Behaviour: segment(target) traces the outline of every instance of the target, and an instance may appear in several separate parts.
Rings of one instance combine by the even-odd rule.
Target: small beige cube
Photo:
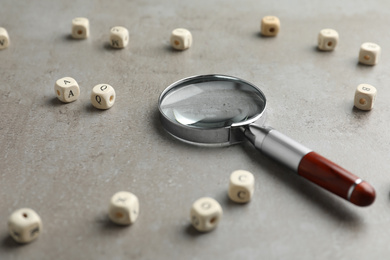
[[[381,47],[378,45],[374,43],[366,42],[368,43],[363,43],[360,48],[359,57],[359,62],[366,65],[375,65],[378,63],[380,56],[381,51]]]
[[[255,180],[253,174],[248,171],[240,170],[238,170],[233,172],[230,176],[230,180],[229,184],[228,195],[231,200],[238,203],[246,203],[250,201],[252,197],[254,192],[254,188]]]
[[[280,29],[280,21],[278,17],[274,16],[266,16],[262,18],[261,23],[261,34],[264,36],[276,36],[278,33]]]
[[[337,44],[339,39],[339,35],[338,32],[332,29],[325,29],[321,30],[318,36],[318,49],[324,51],[330,51],[334,50]]]
[[[373,108],[376,97],[377,92],[376,88],[371,85],[367,84],[359,84],[355,92],[354,102],[354,106],[361,110],[365,110],[367,111],[372,109]]]
[[[113,87],[107,84],[100,84],[95,86],[92,90],[91,97],[91,102],[94,107],[100,109],[107,109],[111,108],[114,104],[115,103],[116,95],[115,91]]]
[[[124,48],[128,45],[129,39],[129,34],[128,30],[124,27],[120,26],[116,26],[110,29],[110,43],[113,48]]]
[[[189,30],[182,28],[176,28],[178,29],[174,29],[171,34],[170,41],[172,47],[177,50],[184,50],[190,48],[192,44],[192,40],[193,41],[191,32]]]
[[[33,210],[28,208],[22,208],[12,213],[8,220],[8,224],[9,232],[11,236],[16,242],[23,243],[27,243],[32,241],[38,237],[42,230],[42,223],[41,219],[37,213]]]
[[[210,231],[215,228],[218,224],[221,218],[223,213],[222,208],[219,203],[215,200],[211,198],[207,197],[202,197],[193,203],[190,213],[191,221],[192,225],[199,231],[204,232]]]
[[[63,77],[65,78],[58,79],[55,84],[54,90],[56,95],[59,100],[65,103],[73,102],[73,101],[77,100],[80,94],[80,89],[78,84],[75,79],[74,79],[70,77]]]
[[[78,18],[74,18],[72,21],[72,37],[76,39],[85,39],[89,37],[89,21],[87,18],[79,17]]]
[[[7,48],[8,47],[10,42],[8,33],[6,29],[2,27],[0,27],[0,50],[3,49]]]
[[[122,191],[114,194],[110,201],[109,212],[109,216],[110,220],[117,224],[124,225],[128,225],[132,224],[137,220],[139,213],[139,202],[137,197],[133,193]]]

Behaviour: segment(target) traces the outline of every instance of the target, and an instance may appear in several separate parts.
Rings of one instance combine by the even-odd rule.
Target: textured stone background
[[[31,1],[2,0],[0,11],[0,26],[7,28],[11,39],[11,47],[0,52],[0,259],[7,259],[385,259],[390,254],[389,176],[390,62],[389,45],[390,5],[388,1],[276,1],[233,0],[161,1],[154,0],[120,1],[55,1],[51,0]],[[249,143],[223,148],[207,148],[188,145],[174,139],[163,130],[158,119],[157,102],[159,94],[173,82],[189,75],[219,73],[243,78],[261,87],[268,99],[268,124],[336,162],[374,185],[377,192],[377,201],[369,208],[359,208],[320,189],[258,153]],[[30,207],[36,210],[43,220],[44,230],[38,240],[25,246],[16,245],[7,234],[7,220],[12,211],[22,207]],[[224,216],[217,229],[209,234],[198,234],[189,225],[190,205],[200,196],[212,196],[220,202],[224,210]],[[139,220],[130,227],[117,227],[107,220],[107,211],[109,198],[118,190],[130,190],[139,197],[141,207]],[[252,202],[246,205],[235,205],[227,199],[228,177],[235,169],[244,169],[255,173],[256,191]],[[89,97],[92,86],[106,82],[115,88],[118,97],[114,106],[108,111],[98,111],[91,106]],[[75,103],[63,104],[56,99],[53,88],[55,81],[65,75],[77,79],[81,89],[81,97]],[[353,108],[353,97],[356,85],[366,82],[377,87],[378,95],[374,109],[370,112],[362,112]],[[357,60],[360,45],[367,40],[382,45],[382,58],[376,67],[358,65]],[[334,53],[319,52],[315,49],[318,31],[326,27],[336,29],[340,35],[340,41]],[[170,31],[178,26],[192,31],[194,39],[193,47],[183,52],[173,51],[169,45]],[[125,50],[112,50],[108,45],[109,29],[116,25],[126,26],[130,32],[130,44]],[[71,20],[79,15],[90,18],[91,34],[89,39],[80,41],[70,39]],[[282,28],[277,38],[264,38],[259,35],[260,19],[269,14],[280,17]]]

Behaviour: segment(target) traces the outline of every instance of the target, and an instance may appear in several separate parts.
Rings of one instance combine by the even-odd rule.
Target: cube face
[[[129,41],[129,34],[128,30],[124,27],[120,26],[116,26],[116,27],[111,28],[110,33],[110,43],[113,48],[123,48],[127,46]]]
[[[60,101],[67,103],[77,100],[80,94],[80,89],[78,83],[73,78],[69,77],[63,77],[65,78],[58,79],[55,84],[54,90],[57,97]]]
[[[171,34],[170,40],[171,46],[175,49],[180,50],[184,50],[190,48],[192,44],[192,35],[190,31],[186,29],[182,28],[178,28],[174,30],[173,30]]]
[[[280,21],[278,17],[274,16],[266,16],[262,18],[261,23],[261,34],[264,36],[276,36],[278,33],[280,29]]]
[[[366,43],[363,43],[361,46],[359,54],[359,62],[366,65],[375,65],[378,63],[380,56],[381,50],[380,46],[374,43],[368,43],[370,42]]]
[[[241,170],[237,170],[232,173],[230,177],[229,188],[228,195],[231,200],[238,203],[246,203],[250,201],[253,195],[254,191],[254,178],[253,174],[247,171]]]
[[[110,201],[109,216],[110,220],[117,224],[124,225],[129,225],[135,222],[139,214],[139,202],[137,197],[133,194],[125,191],[121,191],[113,195]]]
[[[41,232],[42,228],[42,223],[40,218],[38,214],[34,210],[27,208],[23,208],[18,210],[11,214],[9,218],[8,223],[9,232],[11,236],[16,242],[23,243],[27,243],[32,241],[38,237]]]
[[[363,110],[367,111],[372,109],[373,108],[377,92],[376,88],[371,85],[367,84],[360,84],[357,88],[355,92],[354,102],[354,106],[361,110]]]
[[[89,21],[87,18],[79,17],[78,18],[74,18],[72,21],[72,37],[76,39],[85,39],[89,37]]]
[[[10,40],[9,42],[9,37],[8,33],[5,28],[0,27],[0,50],[3,49],[7,48],[9,46]]]
[[[321,50],[326,51],[330,51],[334,50],[338,42],[339,38],[338,32],[332,29],[324,29],[322,30],[321,30],[318,36],[318,49]]]
[[[207,197],[203,197],[194,202],[190,212],[190,216],[192,225],[199,231],[204,232],[210,231],[215,228],[218,224],[222,216],[222,209],[219,203],[215,200]]]
[[[91,102],[94,107],[100,109],[107,109],[111,108],[114,104],[115,103],[116,95],[115,91],[113,87],[107,84],[100,84],[95,86],[92,90],[91,97]]]

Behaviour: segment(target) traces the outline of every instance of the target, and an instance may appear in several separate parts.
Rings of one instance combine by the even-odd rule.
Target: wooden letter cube
[[[276,36],[278,33],[280,29],[280,21],[278,17],[274,16],[266,16],[262,18],[261,23],[261,34],[264,36]]]
[[[171,34],[170,40],[171,46],[175,49],[180,50],[184,50],[189,48],[192,44],[192,34],[186,29],[182,28],[178,28],[174,30],[173,30]]]
[[[40,218],[38,214],[34,210],[27,208],[23,208],[18,210],[11,214],[8,221],[9,232],[12,238],[16,241],[20,243],[27,243],[37,238],[42,230],[42,223]]]
[[[370,110],[373,108],[377,92],[376,88],[368,84],[359,84],[355,92],[354,102],[354,106],[362,110]]]
[[[110,201],[109,212],[109,216],[110,220],[117,224],[124,225],[129,225],[135,222],[139,214],[139,202],[137,197],[133,194],[125,191],[121,191],[113,195]]]
[[[116,95],[115,91],[113,87],[107,84],[100,84],[95,86],[92,90],[91,97],[91,101],[93,106],[99,109],[107,109],[111,108],[114,104],[115,103]]]
[[[209,231],[215,228],[219,222],[222,216],[223,211],[219,203],[215,200],[207,197],[203,197],[194,202],[191,209],[190,213],[191,221],[192,225],[199,231],[204,232]]]
[[[374,43],[372,43],[366,42],[368,43],[363,43],[361,46],[359,54],[359,62],[366,65],[374,65],[378,63],[380,56],[381,50],[380,46]]]
[[[68,103],[77,100],[80,94],[80,89],[78,84],[73,78],[69,77],[63,77],[65,78],[58,79],[55,84],[55,93],[58,99],[63,102]]]
[[[231,200],[235,202],[242,203],[246,203],[250,201],[254,192],[254,178],[253,174],[247,171],[241,170],[237,170],[232,173],[230,177],[230,181],[229,186],[228,195]]]
[[[9,42],[10,42],[8,33],[6,29],[1,27],[0,28],[0,50],[3,49],[7,48],[9,46]]]
[[[85,39],[89,37],[89,21],[87,18],[79,17],[78,18],[74,18],[72,21],[72,37],[76,39]]]
[[[128,45],[129,39],[129,34],[128,30],[124,27],[118,26],[111,28],[110,35],[110,43],[113,48],[124,48]]]
[[[321,50],[326,51],[330,51],[334,50],[338,42],[339,37],[338,32],[332,29],[324,29],[322,30],[321,30],[318,36],[318,49]]]

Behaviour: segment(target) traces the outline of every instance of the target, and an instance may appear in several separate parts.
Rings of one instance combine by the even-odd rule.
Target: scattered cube
[[[109,212],[109,216],[110,220],[117,224],[124,225],[129,225],[135,222],[139,214],[139,202],[137,197],[133,194],[125,191],[121,191],[114,194],[110,201]]]
[[[374,65],[378,63],[380,56],[381,50],[380,46],[374,43],[367,42],[362,44],[360,49],[359,56],[359,62],[366,65]]]
[[[264,36],[276,36],[278,33],[280,29],[280,21],[278,17],[274,16],[266,16],[262,18],[261,23],[261,34]]]
[[[76,39],[85,39],[89,37],[89,21],[87,18],[79,17],[78,18],[74,18],[72,21],[72,37]]]
[[[92,105],[96,108],[101,109],[107,109],[111,108],[114,104],[115,103],[116,95],[115,91],[113,87],[107,84],[100,84],[98,85],[97,85],[92,89],[91,98]]]
[[[37,238],[42,230],[42,224],[41,219],[37,213],[33,210],[28,208],[22,208],[12,213],[8,220],[8,224],[9,232],[11,236],[16,242],[23,243],[27,243],[32,241]]]
[[[250,201],[254,192],[254,184],[255,180],[253,174],[247,171],[242,170],[238,170],[233,172],[230,176],[230,180],[228,192],[228,195],[231,200],[238,203],[246,203]]]
[[[338,32],[332,29],[324,29],[322,30],[321,30],[318,36],[318,49],[324,51],[330,51],[334,50],[338,42],[339,36]]]
[[[124,48],[128,45],[129,39],[129,34],[128,30],[124,27],[120,26],[116,26],[112,28],[111,27],[110,36],[110,43],[113,48]]]
[[[354,102],[354,106],[361,110],[370,110],[373,108],[377,92],[376,88],[371,85],[367,84],[359,84],[355,92]]]
[[[7,48],[9,45],[9,36],[7,30],[4,28],[0,27],[0,50],[3,49]]]
[[[78,83],[73,78],[69,77],[66,77],[59,79],[56,81],[54,89],[55,89],[55,93],[58,99],[63,102],[68,103],[77,100],[80,94],[80,89]]]
[[[180,50],[184,50],[189,48],[192,44],[192,35],[190,31],[186,29],[182,28],[178,28],[174,30],[173,30],[171,34],[170,40],[171,46],[175,49]]]
[[[204,232],[209,231],[215,228],[219,222],[221,218],[223,213],[222,208],[219,203],[215,200],[211,198],[207,197],[203,197],[194,202],[191,209],[190,213],[191,221],[192,225],[199,231]]]

